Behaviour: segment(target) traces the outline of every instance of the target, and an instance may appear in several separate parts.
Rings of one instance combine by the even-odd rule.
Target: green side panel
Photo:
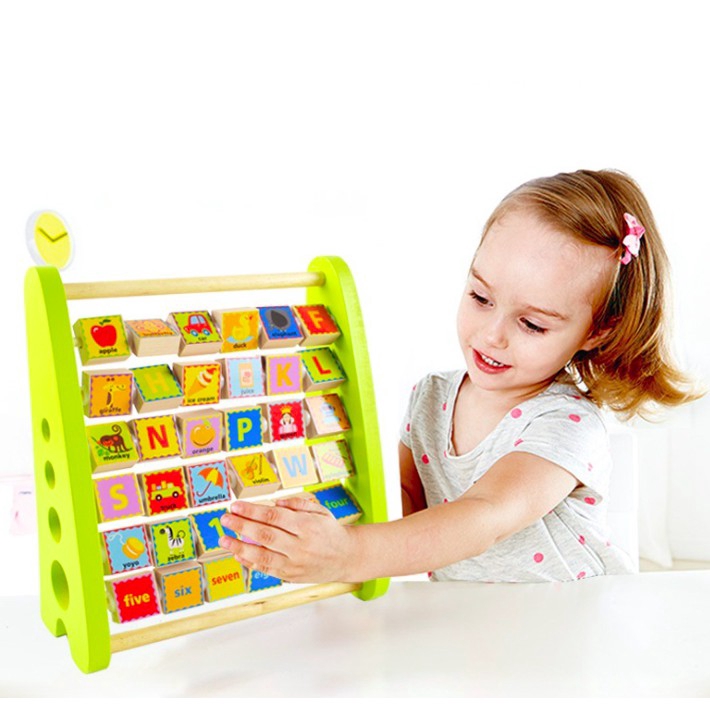
[[[343,260],[338,257],[326,256],[314,259],[309,266],[309,271],[322,272],[325,276],[324,286],[307,288],[307,304],[326,304],[341,329],[342,335],[331,347],[339,359],[346,373],[347,381],[341,385],[340,389],[352,427],[348,440],[355,463],[356,475],[347,480],[346,485],[363,509],[362,523],[387,522],[386,498],[379,429],[372,376],[363,320],[355,285],[351,272]],[[387,591],[390,579],[377,579],[366,582],[356,595],[363,600],[369,600],[382,595]]]
[[[110,639],[98,525],[75,354],[64,288],[57,269],[53,267],[35,267],[27,272],[25,283],[25,300],[31,399],[32,423],[39,543],[41,616],[48,629],[56,636],[67,634],[72,656],[80,669],[88,673],[108,667],[110,659]]]

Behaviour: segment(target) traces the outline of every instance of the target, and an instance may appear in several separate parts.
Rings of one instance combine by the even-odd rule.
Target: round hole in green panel
[[[48,486],[51,490],[55,487],[56,479],[54,469],[52,463],[48,460],[45,465],[45,478]]]
[[[69,602],[69,592],[67,578],[62,566],[56,559],[52,564],[51,571],[51,577],[53,590],[58,603],[61,608],[65,610],[68,608]]]
[[[59,543],[61,539],[61,525],[58,513],[53,507],[49,509],[48,517],[49,525],[52,536],[57,543]]]
[[[49,423],[47,419],[43,419],[41,425],[42,434],[44,439],[48,442],[50,439],[50,430]]]

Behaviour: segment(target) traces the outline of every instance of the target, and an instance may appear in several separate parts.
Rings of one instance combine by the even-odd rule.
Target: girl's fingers
[[[226,514],[220,519],[223,526],[252,542],[281,554],[286,554],[291,542],[295,539],[294,535],[269,522],[263,522],[235,515]]]
[[[275,500],[275,505],[280,507],[289,509],[294,511],[307,512],[324,515],[331,517],[331,513],[317,501],[307,497],[295,496]]]
[[[224,535],[219,542],[220,546],[227,550],[243,565],[249,569],[255,569],[267,575],[284,580],[284,571],[287,560],[283,555],[260,546],[239,541]]]

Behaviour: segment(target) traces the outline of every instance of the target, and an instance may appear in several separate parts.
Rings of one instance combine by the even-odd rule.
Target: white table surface
[[[367,603],[347,595],[116,654],[107,670],[84,676],[74,665],[65,638],[54,639],[40,622],[37,597],[0,597],[0,696],[155,696],[159,697],[232,696],[352,697],[369,696],[496,696],[519,697],[564,696],[710,696],[710,571],[647,573],[566,583],[511,585],[506,584],[393,582],[386,596]]]

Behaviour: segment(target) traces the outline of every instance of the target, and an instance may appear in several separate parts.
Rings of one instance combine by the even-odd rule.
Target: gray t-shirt
[[[414,387],[402,426],[401,440],[411,451],[422,482],[428,507],[458,499],[502,457],[513,452],[528,452],[557,464],[577,478],[581,484],[550,512],[526,528],[489,548],[486,552],[434,571],[429,575],[434,581],[454,580],[512,582],[571,581],[600,575],[632,573],[633,568],[627,554],[609,542],[606,514],[611,460],[606,427],[598,409],[573,386],[554,383],[546,390],[509,411],[490,434],[473,450],[459,456],[454,454],[451,440],[453,409],[465,371],[429,374]]]

